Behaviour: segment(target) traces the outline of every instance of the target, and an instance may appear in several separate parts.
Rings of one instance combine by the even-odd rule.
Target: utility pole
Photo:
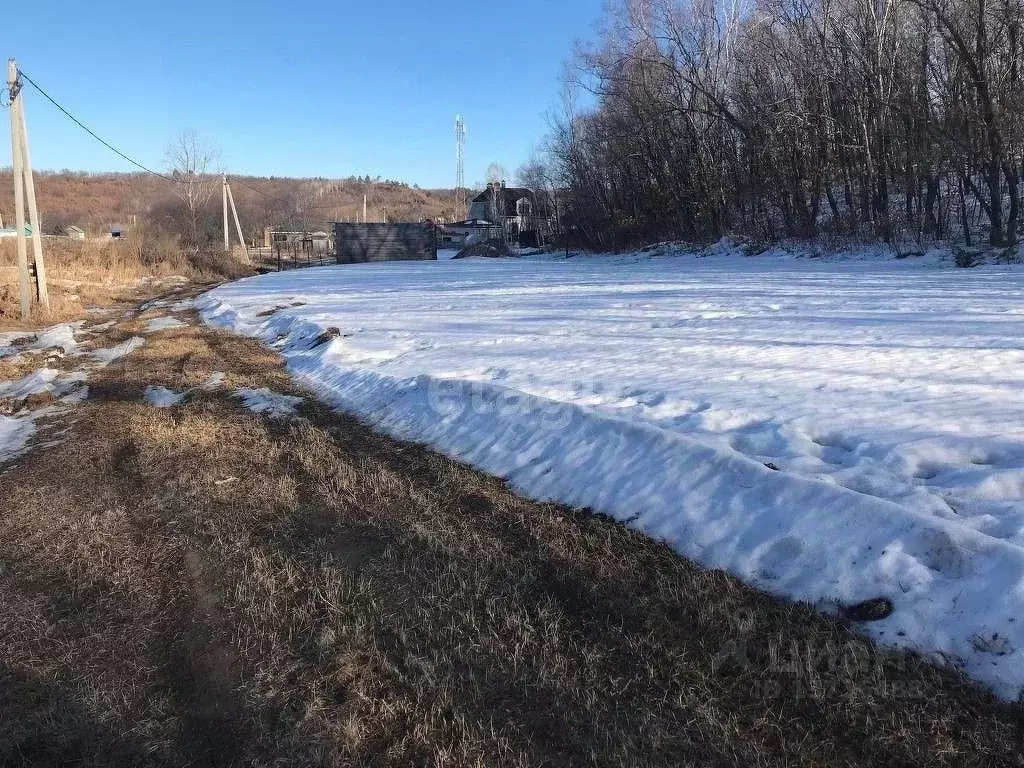
[[[228,208],[228,187],[226,174],[222,174],[222,181],[223,215],[223,231],[224,249],[225,253],[230,252],[229,235]]]
[[[15,220],[19,278],[21,320],[28,321],[31,308],[31,294],[27,256],[27,244],[25,238],[25,213],[23,161],[20,126],[16,105],[20,96],[20,86],[15,59],[8,59],[8,86],[10,93],[10,115],[13,175],[15,190]]]
[[[236,206],[230,186],[225,183],[225,187],[232,214],[240,244],[246,256],[246,261],[248,264],[248,251],[240,224]],[[227,230],[225,223],[225,232]]]
[[[23,101],[19,96],[18,103],[18,113],[21,135],[22,167],[28,205],[29,220],[32,232],[37,298],[44,311],[48,313],[50,309],[41,237],[42,225],[38,211],[30,155],[26,121]]]

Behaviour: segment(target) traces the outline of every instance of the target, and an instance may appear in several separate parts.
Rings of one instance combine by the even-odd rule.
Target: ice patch
[[[292,416],[303,401],[302,398],[274,392],[267,388],[252,389],[246,388],[235,389],[235,396],[241,399],[245,407],[256,413],[266,415],[272,418],[286,418]]]
[[[107,365],[115,360],[128,354],[141,347],[145,344],[145,339],[141,337],[135,336],[114,347],[94,350],[91,353],[93,358],[103,365]]]
[[[79,331],[84,323],[80,321],[73,323],[66,323],[53,326],[39,333],[35,342],[29,347],[43,350],[53,348],[60,348],[65,354],[70,355],[77,351],[79,345],[75,338],[75,333]]]
[[[213,371],[210,376],[200,387],[200,389],[208,391],[214,390],[222,386],[226,378],[226,374],[221,371]]]
[[[23,453],[28,442],[35,430],[35,426],[31,418],[23,418],[9,417],[0,415],[0,463],[6,462]]]
[[[15,342],[34,337],[34,334],[29,332],[5,332],[0,334],[0,358],[4,358],[16,354],[19,350]]]
[[[87,379],[87,375],[83,370],[65,374],[58,370],[44,367],[25,376],[15,381],[0,382],[0,397],[20,400],[33,395],[49,392],[58,398],[63,396],[75,389]]]
[[[88,399],[89,391],[89,386],[82,385],[61,398],[60,403],[67,405],[78,405]]]
[[[160,316],[149,321],[146,328],[147,332],[156,332],[165,330],[169,330],[187,327],[187,324],[173,317],[167,316]]]
[[[148,386],[145,391],[144,396],[145,401],[154,407],[163,408],[168,408],[179,404],[184,400],[186,393],[174,391],[162,386]]]

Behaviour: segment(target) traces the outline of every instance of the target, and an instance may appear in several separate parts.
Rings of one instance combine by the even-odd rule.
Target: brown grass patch
[[[51,363],[56,362],[57,358],[48,358],[44,355],[23,353],[0,359],[0,381],[11,381],[20,379]]]
[[[924,664],[917,656],[882,651],[807,607],[770,598],[720,572],[702,570],[660,545],[597,515],[519,499],[500,482],[420,447],[393,442],[309,402],[298,420],[273,422],[250,415],[225,391],[195,391],[177,408],[154,410],[139,399],[148,384],[185,390],[224,370],[230,386],[263,386],[297,395],[278,358],[254,342],[194,326],[150,335],[146,346],[93,377],[91,401],[78,410],[73,441],[35,453],[0,475],[0,764],[365,766],[712,765],[759,766],[967,766],[1020,765],[1020,707],[1001,704],[953,673]],[[138,330],[126,325],[111,333],[112,340]]]
[[[169,279],[183,277],[192,282],[204,284],[251,274],[251,269],[220,253],[189,256],[168,236],[148,236],[144,229],[138,229],[125,239],[77,241],[60,238],[44,238],[43,244],[51,311],[44,315],[37,304],[33,304],[33,316],[29,327],[83,317],[86,308],[129,305],[167,290]],[[13,237],[0,240],[0,328],[21,327],[16,247]],[[31,243],[28,256],[32,258]]]

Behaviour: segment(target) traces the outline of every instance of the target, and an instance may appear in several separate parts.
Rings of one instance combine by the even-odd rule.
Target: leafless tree
[[[768,241],[784,237],[816,237],[825,234],[894,240],[985,236],[993,247],[1015,247],[1018,241],[1024,122],[1024,90],[1020,65],[1022,0],[748,0],[746,5],[705,0],[612,0],[600,40],[579,53],[567,85],[589,91],[596,106],[584,111],[569,109],[555,121],[546,150],[549,172],[563,191],[575,227],[594,247],[615,247],[665,237],[710,239],[733,233]]]
[[[204,143],[195,130],[184,130],[169,144],[165,154],[165,163],[176,182],[174,189],[185,208],[187,230],[186,237],[188,247],[197,252],[204,241],[200,229],[200,217],[203,210],[209,203],[219,184],[217,164],[219,153],[216,149]]]
[[[493,162],[488,165],[486,176],[488,183],[499,183],[506,180],[508,177],[508,172],[503,165],[497,162]]]

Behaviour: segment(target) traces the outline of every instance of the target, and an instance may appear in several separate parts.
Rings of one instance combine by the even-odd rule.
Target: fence
[[[298,240],[276,241],[268,246],[249,248],[249,256],[253,263],[265,271],[271,270],[284,271],[297,268],[338,264],[408,260],[437,260],[437,236],[432,227],[420,224],[350,224],[336,223],[334,227],[334,245],[326,240]]]
[[[437,260],[437,237],[433,227],[422,224],[358,224],[334,223],[334,235],[337,264],[410,260]]]
[[[329,242],[325,241],[289,241],[287,242],[275,242],[269,246],[248,248],[250,259],[256,266],[265,270],[283,271],[298,268],[336,264],[335,254]]]

